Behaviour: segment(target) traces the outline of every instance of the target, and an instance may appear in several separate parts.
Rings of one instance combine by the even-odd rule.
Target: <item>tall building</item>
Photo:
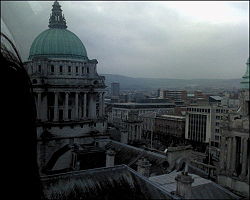
[[[222,125],[222,140],[220,150],[221,150],[220,159],[220,169],[218,177],[218,183],[224,186],[226,186],[245,195],[249,197],[249,184],[250,162],[250,151],[249,128],[250,105],[249,94],[249,83],[250,85],[249,76],[249,57],[247,63],[247,68],[246,72],[242,78],[241,84],[240,99],[240,107],[238,111],[234,113],[229,113],[225,119]]]
[[[120,94],[120,84],[116,82],[112,82],[114,83],[111,83],[111,96],[119,96]]]
[[[51,164],[53,156],[59,152],[65,145],[77,143],[89,143],[93,142],[93,134],[97,137],[105,138],[105,134],[107,125],[104,116],[104,101],[105,85],[103,76],[99,76],[96,69],[98,63],[96,59],[89,59],[85,47],[80,39],[72,32],[67,29],[66,21],[62,12],[61,6],[56,0],[53,5],[52,12],[49,19],[49,28],[38,35],[33,42],[30,49],[28,61],[24,64],[32,82],[37,108],[37,129],[38,151],[38,162],[41,169]]]
[[[203,105],[199,106],[191,106],[187,108],[186,123],[185,134],[185,138],[191,141],[210,144],[213,146],[218,148],[220,144],[221,138],[221,131],[220,126],[223,119],[223,117],[228,111],[229,110],[225,107],[214,105]]]

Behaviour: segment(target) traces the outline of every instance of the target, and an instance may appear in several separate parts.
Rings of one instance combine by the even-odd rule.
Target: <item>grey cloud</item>
[[[62,8],[66,18],[69,30],[77,34],[84,44],[87,50],[89,58],[97,58],[99,62],[98,69],[98,73],[109,73],[126,75],[134,77],[188,78],[237,78],[241,77],[245,70],[245,62],[249,54],[248,46],[249,42],[248,20],[237,23],[214,24],[193,22],[177,13],[173,10],[163,6],[161,2],[61,2]],[[30,46],[33,40],[39,33],[47,28],[49,13],[50,15],[52,2],[40,2],[39,12],[32,18],[23,19],[26,23],[26,27],[30,26],[31,28],[23,31],[22,36],[28,35],[22,43],[25,46],[23,54],[27,56],[27,50]],[[237,5],[236,9],[244,9],[245,4]],[[16,7],[22,3],[18,2]]]

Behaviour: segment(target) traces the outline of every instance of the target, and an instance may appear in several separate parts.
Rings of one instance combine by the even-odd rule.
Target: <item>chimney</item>
[[[108,149],[106,152],[106,167],[113,167],[114,165],[115,153],[116,155],[115,151],[111,150],[113,149]]]
[[[141,158],[137,163],[137,172],[142,175],[146,177],[149,177],[150,173],[150,169],[151,165],[149,161],[145,158]]]
[[[126,144],[128,143],[128,132],[125,130],[121,130],[121,138],[120,142]]]
[[[185,199],[190,199],[191,197],[191,185],[194,181],[194,179],[189,175],[188,174],[188,173],[185,169],[185,172],[181,172],[183,173],[177,175],[175,179],[177,182],[176,194],[184,198]]]

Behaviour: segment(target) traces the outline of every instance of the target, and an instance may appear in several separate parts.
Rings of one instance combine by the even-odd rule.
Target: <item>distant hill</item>
[[[207,88],[220,88],[231,89],[236,88],[236,89],[240,87],[240,79],[171,79],[165,78],[167,79],[161,78],[134,78],[120,75],[108,74],[101,74],[106,77],[105,78],[105,82],[108,87],[110,87],[111,82],[119,82],[120,84],[120,88],[123,89],[147,89],[168,88],[177,88],[181,89],[186,88],[200,88],[198,89]]]

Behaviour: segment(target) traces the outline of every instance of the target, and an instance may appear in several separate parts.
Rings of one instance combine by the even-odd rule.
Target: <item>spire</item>
[[[53,7],[52,10],[52,14],[50,16],[49,23],[48,27],[51,28],[58,28],[65,29],[67,28],[66,24],[66,20],[65,19],[63,14],[62,16],[62,10],[60,5],[57,0],[56,0],[52,6]]]

